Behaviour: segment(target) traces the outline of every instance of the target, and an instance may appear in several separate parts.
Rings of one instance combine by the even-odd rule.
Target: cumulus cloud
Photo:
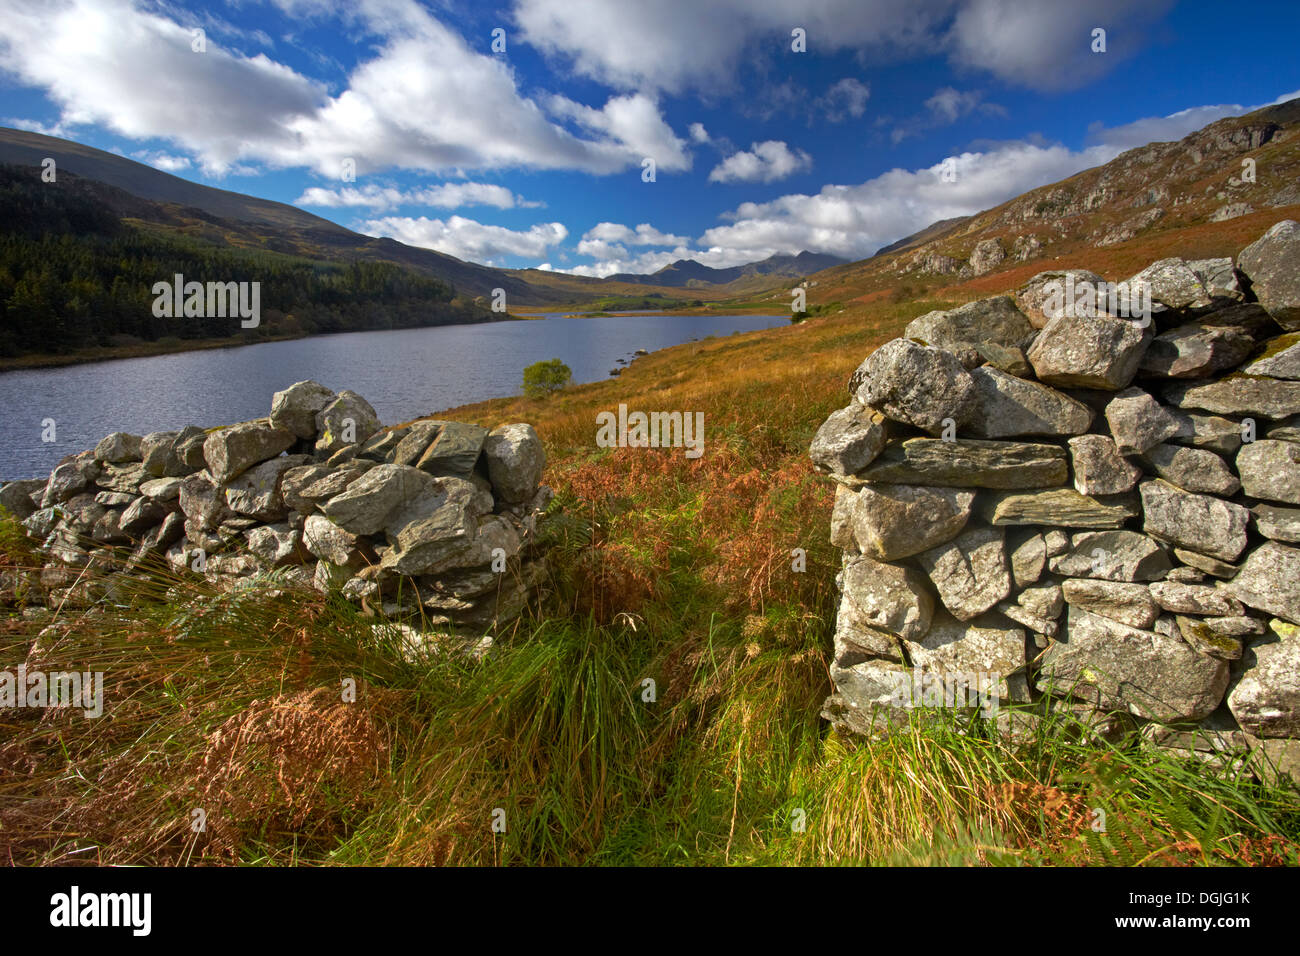
[[[563,242],[568,236],[568,229],[560,222],[538,223],[525,230],[513,230],[500,226],[484,224],[468,218],[453,215],[445,220],[422,217],[387,217],[369,220],[362,227],[363,232],[372,236],[392,238],[408,244],[441,252],[465,260],[496,266],[506,256],[536,259],[545,257],[549,248]]]
[[[630,245],[678,245],[690,242],[687,238],[660,231],[648,223],[638,224],[634,230],[625,225],[611,222],[601,222],[586,232],[581,238],[585,239],[624,243]]]
[[[785,142],[771,140],[753,144],[750,150],[732,153],[710,172],[709,181],[723,183],[746,182],[772,182],[809,169],[812,165],[812,157],[803,150],[796,149],[792,151]]]
[[[209,38],[205,53],[192,50],[190,26],[143,0],[9,0],[0,23],[0,68],[25,85],[41,89],[61,109],[60,128],[96,123],[129,139],[164,139],[196,157],[207,171],[221,173],[242,161],[336,173],[345,158],[355,161],[359,175],[390,167],[434,171],[507,168],[568,169],[606,175],[638,164],[644,155],[656,155],[661,169],[686,169],[690,162],[647,95],[613,96],[600,108],[566,102],[563,112],[583,128],[575,134],[519,90],[507,61],[473,49],[413,0],[364,0],[355,6],[281,0],[279,4],[299,18],[343,18],[376,39],[374,56],[353,68],[339,93],[262,53],[248,57]],[[437,105],[413,110],[412,104]]]
[[[792,26],[805,28],[809,48],[824,52],[853,50],[863,55],[930,56],[937,50],[945,52],[953,63],[986,71],[1008,82],[1044,90],[1082,86],[1140,50],[1153,23],[1169,9],[1173,0],[1094,0],[1086,5],[1070,0],[908,0],[817,0],[794,12],[786,0],[658,0],[654,3],[577,4],[569,0],[515,0],[514,17],[528,43],[569,63],[581,74],[624,89],[651,89],[679,93],[692,88],[712,91],[733,88],[741,57],[765,50],[773,57],[789,53]],[[1091,28],[1111,27],[1106,54],[1091,53]]]
[[[502,209],[543,207],[544,203],[525,200],[505,187],[494,184],[467,182],[463,183],[448,183],[426,188],[405,190],[371,184],[360,187],[342,187],[338,188],[312,187],[306,189],[295,201],[296,205],[329,208],[362,207],[380,211],[411,205],[420,205],[451,209],[479,205]]]

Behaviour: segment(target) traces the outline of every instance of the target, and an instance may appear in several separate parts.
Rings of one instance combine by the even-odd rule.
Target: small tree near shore
[[[523,374],[523,390],[526,397],[533,398],[544,398],[566,387],[571,381],[572,375],[571,370],[558,358],[537,362],[525,368]]]

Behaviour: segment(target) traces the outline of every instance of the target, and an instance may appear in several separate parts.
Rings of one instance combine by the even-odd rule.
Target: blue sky
[[[937,219],[976,212],[1153,140],[1173,140],[1216,119],[1300,94],[1296,3],[1253,1],[1228,11],[1221,3],[1165,0],[523,0],[498,5],[454,0],[219,0],[206,4],[122,0],[6,0],[0,23],[0,122],[110,149],[193,180],[288,202],[354,228],[495,266],[552,268],[592,275],[653,270],[683,256],[721,267],[806,249],[859,259]],[[936,175],[949,156],[957,163],[955,183]],[[1094,51],[1096,29],[1105,30],[1105,52]],[[654,182],[643,181],[647,159],[654,161]]]

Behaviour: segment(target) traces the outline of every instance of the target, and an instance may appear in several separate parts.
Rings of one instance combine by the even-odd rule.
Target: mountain
[[[836,256],[802,251],[796,255],[776,254],[763,260],[728,268],[710,268],[690,259],[680,259],[651,274],[616,274],[608,278],[612,281],[674,287],[695,287],[703,285],[724,285],[749,276],[765,276],[801,278],[810,274],[849,261]]]
[[[443,253],[410,246],[390,239],[365,236],[290,205],[195,183],[121,156],[70,141],[26,131],[0,127],[0,164],[39,167],[46,158],[54,158],[58,170],[111,186],[141,201],[122,211],[129,221],[223,245],[240,248],[256,248],[337,262],[391,262],[451,284],[460,295],[491,297],[494,289],[505,288],[508,304],[531,305],[568,301],[571,296],[531,284],[515,272],[468,263]]]
[[[1239,116],[1222,119],[1175,142],[1153,143],[1124,152],[1107,163],[1028,192],[977,215],[941,221],[885,247],[873,257],[824,270],[808,277],[815,302],[848,304],[885,294],[906,298],[944,288],[944,296],[985,295],[1016,286],[1038,272],[1054,268],[1058,258],[1118,281],[1158,258],[1230,256],[1281,218],[1300,218],[1300,102],[1299,98]]]

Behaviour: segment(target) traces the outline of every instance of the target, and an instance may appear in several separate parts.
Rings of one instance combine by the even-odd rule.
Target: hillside
[[[464,261],[445,254],[388,239],[365,236],[294,206],[195,183],[119,155],[63,139],[10,128],[0,128],[0,164],[37,167],[47,158],[54,158],[58,170],[114,187],[132,199],[111,198],[120,214],[133,224],[225,246],[264,250],[335,262],[392,262],[448,283],[461,295],[489,298],[497,288],[505,290],[509,306],[559,305],[610,296],[658,294],[670,299],[721,298],[736,292],[701,287],[688,290],[669,272],[661,282],[647,276],[600,279],[531,270],[503,270]],[[693,277],[718,285],[740,277],[777,271],[796,276],[832,264],[833,257],[818,257],[805,252],[799,256],[780,256],[724,272],[728,278]]]
[[[1240,116],[1222,119],[1176,142],[1154,143],[1125,152],[1110,162],[1034,190],[974,216],[937,223],[883,249],[874,257],[825,270],[808,277],[811,301],[848,303],[890,294],[901,297],[939,288],[958,300],[1012,288],[1061,259],[1116,281],[1132,274],[1154,259],[1178,254],[1190,258],[1230,255],[1274,222],[1300,213],[1300,98]],[[1243,160],[1254,160],[1255,182],[1243,181]]]

